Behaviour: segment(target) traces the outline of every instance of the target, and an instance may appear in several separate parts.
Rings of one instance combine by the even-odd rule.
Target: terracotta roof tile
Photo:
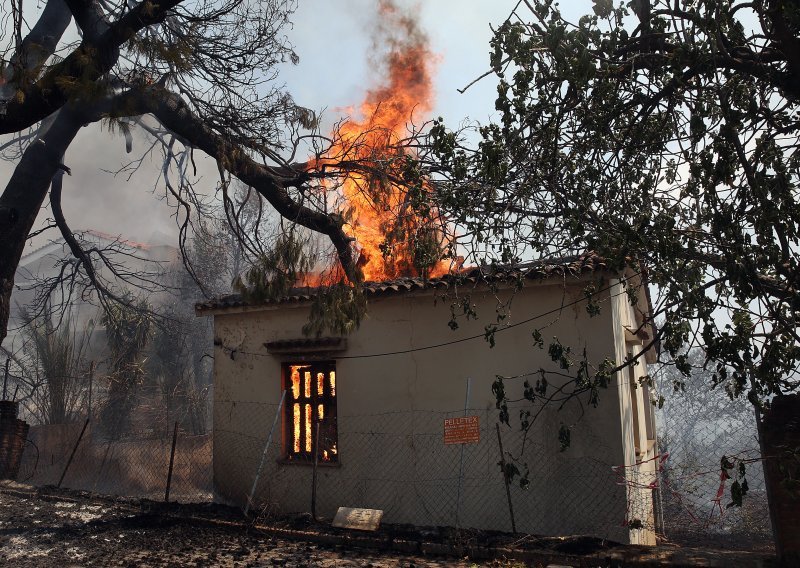
[[[475,285],[481,282],[498,282],[515,281],[519,279],[538,280],[554,277],[573,276],[578,278],[581,274],[607,269],[606,263],[602,258],[594,254],[579,255],[524,263],[512,266],[487,266],[467,268],[455,274],[451,274],[438,278],[404,277],[388,281],[365,282],[362,288],[367,296],[380,296],[401,294],[419,290],[440,288],[444,289],[454,286]],[[239,294],[233,294],[196,303],[195,308],[198,313],[207,311],[243,307],[249,305]],[[306,302],[312,300],[318,288],[306,287],[293,289],[288,296],[265,302],[259,305],[269,305]]]

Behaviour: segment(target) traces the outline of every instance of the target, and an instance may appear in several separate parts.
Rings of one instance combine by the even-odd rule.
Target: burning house
[[[381,179],[377,185],[361,172],[346,172],[331,191],[340,201],[328,210],[347,211],[345,229],[353,237],[366,283],[367,314],[358,329],[345,336],[306,337],[303,333],[317,290],[310,286],[267,301],[249,302],[234,295],[196,304],[196,314],[214,319],[214,485],[219,498],[247,507],[287,513],[311,511],[330,519],[340,506],[382,509],[385,522],[511,530],[550,535],[589,534],[624,542],[654,544],[653,472],[656,464],[654,423],[647,387],[638,380],[647,374],[645,361],[610,375],[595,410],[587,393],[561,404],[560,396],[578,372],[559,363],[561,355],[584,359],[589,369],[639,353],[650,331],[643,324],[649,303],[636,274],[611,271],[595,256],[567,258],[490,271],[427,263],[422,278],[416,256],[427,245],[453,251],[446,224],[433,208],[413,212],[407,190]],[[385,84],[369,91],[359,110],[363,119],[340,123],[328,154],[308,162],[310,169],[357,162],[402,168],[402,155],[395,150],[409,123],[432,109],[431,54],[412,18],[395,13],[390,1],[379,4],[401,36],[389,38]],[[499,465],[501,436],[504,440],[503,458],[520,473],[507,491]],[[553,338],[571,349],[556,357],[538,337]],[[499,377],[507,377],[508,399],[520,400],[498,405]],[[497,431],[498,407],[512,419]],[[586,289],[594,286],[594,310],[587,310]],[[533,394],[553,404],[532,403]]]
[[[510,530],[509,519],[494,424],[499,420],[493,388],[497,377],[549,377],[551,392],[557,392],[576,371],[563,371],[547,350],[533,345],[532,330],[540,329],[595,364],[607,358],[618,362],[638,353],[650,332],[641,323],[647,300],[642,288],[635,308],[626,292],[637,276],[612,273],[594,256],[531,264],[511,273],[480,274],[477,269],[439,278],[403,278],[363,285],[370,309],[360,328],[346,337],[305,338],[302,333],[314,291],[302,288],[283,298],[255,306],[234,295],[196,305],[197,314],[214,316],[214,483],[219,497],[244,506],[255,486],[253,503],[284,512],[310,511],[312,470],[316,470],[317,514],[330,518],[340,505],[384,509],[387,522]],[[656,455],[653,413],[647,390],[638,379],[647,374],[645,361],[616,373],[601,393],[598,408],[587,408],[587,398],[545,408],[524,437],[519,431],[518,414],[538,408],[522,397],[522,379],[505,381],[510,392],[516,383],[521,401],[509,404],[512,428],[502,425],[508,459],[517,458],[518,469],[528,471],[529,488],[511,487],[517,530],[537,534],[590,534],[625,542],[654,544],[653,488]],[[445,420],[465,414],[478,417],[477,437],[462,446],[446,443]],[[455,292],[468,298],[477,317],[449,327],[450,301]],[[493,348],[486,341],[486,323],[494,321],[497,307],[513,299],[512,311],[495,334]],[[600,314],[588,314],[584,290],[593,283]],[[559,448],[559,431],[564,424],[572,428],[569,449]],[[466,412],[463,404],[467,379],[470,383]],[[253,483],[264,451],[260,481]],[[524,287],[515,292],[517,277],[523,277]],[[270,431],[271,447],[263,450]]]

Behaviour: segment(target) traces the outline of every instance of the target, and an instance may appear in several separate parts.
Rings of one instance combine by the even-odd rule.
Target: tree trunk
[[[800,394],[779,395],[773,399],[770,407],[759,421],[759,434],[764,460],[764,470],[767,493],[777,553],[782,566],[800,566]]]
[[[80,117],[66,109],[61,109],[49,126],[41,126],[42,133],[25,151],[0,198],[0,343],[6,338],[10,313],[14,277],[28,237],[48,192],[51,180],[61,164],[63,155],[82,125]]]

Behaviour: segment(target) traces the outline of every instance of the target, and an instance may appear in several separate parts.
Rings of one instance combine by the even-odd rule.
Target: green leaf
[[[728,504],[726,508],[729,508],[734,506],[741,507],[743,502],[743,494],[742,487],[738,480],[735,480],[731,485],[730,493],[732,502]]]
[[[539,329],[534,329],[532,333],[532,337],[534,342],[534,346],[541,348],[543,348],[543,337]]]
[[[593,10],[596,15],[601,18],[606,18],[612,13],[613,9],[613,0],[593,0]]]

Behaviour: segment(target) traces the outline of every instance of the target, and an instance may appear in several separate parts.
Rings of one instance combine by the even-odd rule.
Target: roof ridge
[[[98,238],[121,244],[130,247],[143,250],[149,250],[158,246],[169,246],[167,245],[156,245],[148,243],[130,240],[122,237],[122,235],[115,235],[94,229],[74,229],[72,234],[88,234]],[[62,245],[67,243],[60,234],[56,239],[48,239],[48,241],[40,246],[22,255],[20,259],[20,264],[25,259],[38,252],[52,245]]]
[[[372,296],[405,293],[417,290],[449,287],[462,280],[475,285],[483,281],[505,281],[521,277],[525,279],[543,279],[558,275],[569,275],[578,276],[583,273],[606,269],[605,259],[592,252],[586,254],[527,262],[519,265],[494,265],[492,272],[484,272],[483,267],[470,267],[459,272],[433,278],[403,276],[392,280],[363,282],[361,286],[365,293]],[[229,294],[195,303],[195,310],[199,312],[204,311],[237,307],[298,303],[313,300],[313,293],[322,287],[303,286],[290,289],[288,294],[280,298],[261,302],[249,302],[244,300],[240,294]]]
[[[50,246],[58,244],[58,241],[50,239],[44,244],[24,254],[20,258],[20,265],[23,260],[32,255]]]

